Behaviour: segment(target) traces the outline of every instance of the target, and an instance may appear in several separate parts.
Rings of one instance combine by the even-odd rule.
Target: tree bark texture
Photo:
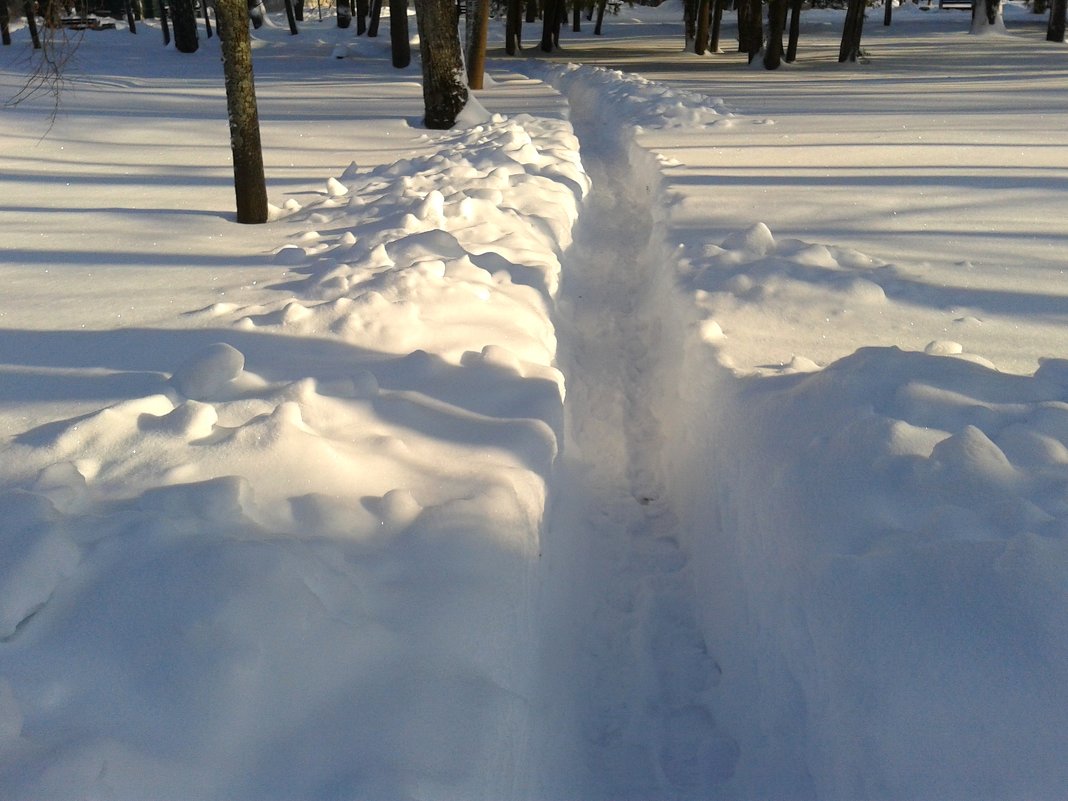
[[[291,35],[296,35],[299,33],[296,22],[296,15],[293,0],[284,0],[284,5],[287,18],[287,21]]]
[[[248,12],[245,0],[218,0],[216,10],[225,79],[229,123],[234,170],[234,181],[238,222],[248,224],[264,223],[268,217],[268,208],[253,71],[251,43],[248,28]]]
[[[722,22],[725,0],[713,0],[713,6],[711,27],[709,48],[711,52],[716,53],[720,52],[720,45]]]
[[[1068,10],[1068,0],[1053,0],[1047,32],[1047,40],[1054,42],[1064,42],[1066,31],[1066,10]]]
[[[471,18],[473,23],[470,27],[470,38],[467,44],[467,69],[468,87],[473,90],[481,90],[484,85],[484,74],[489,23],[490,0],[467,0],[467,13]]]
[[[849,0],[843,31],[839,56],[839,63],[856,62],[859,56],[863,25],[865,4],[864,0]]]
[[[370,15],[367,36],[372,37],[378,37],[382,12],[382,0],[371,0],[370,9]]]
[[[355,9],[357,28],[357,35],[363,35],[367,30],[367,19],[369,11],[369,0],[355,0]]]
[[[407,0],[389,0],[390,28],[392,63],[395,68],[402,69],[410,65],[411,58],[411,52],[408,23]]]
[[[804,0],[791,0],[791,10],[788,45],[785,60],[788,64],[796,61],[800,28],[800,17]]]
[[[561,12],[563,4],[563,0],[544,0],[542,12],[543,20],[543,28],[541,42],[540,46],[542,51],[548,53],[554,49],[554,43],[559,42],[555,32],[558,26]]]
[[[602,36],[602,28],[607,2],[607,0],[597,0],[596,19],[594,30],[594,35]]]
[[[467,103],[468,92],[463,80],[464,74],[453,0],[415,0],[415,4],[422,65],[425,115],[423,124],[432,129],[448,129],[454,126],[458,115]]]
[[[740,0],[738,4],[739,28],[739,50],[747,53],[750,64],[763,46],[763,20],[761,0]]]

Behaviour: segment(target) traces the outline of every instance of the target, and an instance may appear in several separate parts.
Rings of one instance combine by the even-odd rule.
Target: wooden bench
[[[62,27],[74,30],[109,30],[117,28],[115,22],[110,20],[103,21],[98,17],[90,16],[86,17],[74,16],[60,17],[60,25]]]
[[[939,9],[962,10],[973,11],[974,0],[939,0],[938,5]]]

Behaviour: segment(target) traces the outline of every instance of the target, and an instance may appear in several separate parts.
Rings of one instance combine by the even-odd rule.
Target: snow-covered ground
[[[387,37],[359,40],[314,17],[295,38],[278,21],[254,34],[272,223],[235,225],[217,39],[188,56],[161,46],[158,28],[85,33],[52,128],[48,96],[3,111],[0,136],[0,798],[29,799],[1059,799],[1068,780],[1068,288],[1064,273],[1066,48],[1044,42],[1044,20],[1009,5],[1006,34],[968,37],[966,13],[901,7],[888,30],[870,15],[862,65],[835,64],[840,12],[805,12],[799,62],[772,74],[733,52],[699,57],[683,52],[676,3],[609,18],[604,39],[566,32],[562,54],[492,62],[492,83],[452,133],[421,130],[419,68],[391,69]],[[0,50],[0,91],[13,95],[26,74],[27,33],[16,29],[14,46]]]

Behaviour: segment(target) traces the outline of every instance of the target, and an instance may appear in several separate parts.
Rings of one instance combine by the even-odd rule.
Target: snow
[[[683,52],[677,3],[607,17],[605,38],[565,32],[562,53],[492,62],[490,78],[453,132],[422,130],[419,68],[391,69],[387,43],[309,19],[294,38],[279,17],[252,33],[272,218],[265,226],[236,226],[217,39],[188,56],[161,46],[158,28],[85,32],[52,125],[47,95],[3,111],[0,405],[0,797],[7,799],[654,799],[1059,798],[1068,782],[1068,338],[1064,310],[1064,112],[1049,100],[1068,85],[1064,46],[1044,42],[1045,21],[1009,3],[1000,35],[969,36],[966,12],[898,6],[890,29],[868,23],[864,64],[836,64],[841,11],[805,11],[799,62],[769,74],[727,49],[702,58]],[[28,33],[16,28],[14,47],[0,51],[0,86],[10,97],[25,79]]]

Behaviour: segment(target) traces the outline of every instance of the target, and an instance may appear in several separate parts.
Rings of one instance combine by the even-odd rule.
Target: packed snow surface
[[[161,46],[157,27],[84,33],[55,114],[47,91],[2,114],[0,338],[0,799],[535,799],[1058,799],[1068,784],[1068,298],[1064,256],[1066,112],[1048,99],[1068,89],[1066,53],[1023,6],[1007,5],[1005,30],[969,37],[966,13],[902,6],[888,29],[869,24],[862,65],[833,63],[842,12],[805,11],[799,62],[769,74],[729,52],[700,57],[683,52],[678,3],[610,16],[603,39],[569,33],[552,59],[502,59],[453,132],[422,130],[418,65],[393,71],[387,44],[309,17],[296,38],[276,19],[253,35],[273,221],[256,227],[234,225],[224,97],[215,38],[189,56]],[[0,89],[13,96],[30,66],[28,32],[16,26],[13,47],[0,50]]]

